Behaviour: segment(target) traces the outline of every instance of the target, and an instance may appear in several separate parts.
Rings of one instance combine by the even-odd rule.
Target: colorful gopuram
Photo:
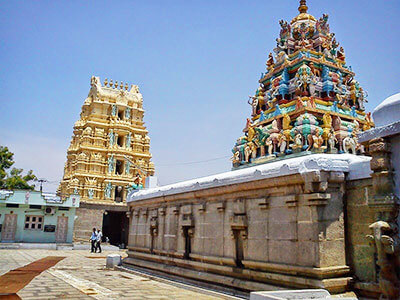
[[[281,29],[274,54],[270,53],[266,65],[267,71],[262,74],[254,96],[250,96],[248,102],[253,109],[244,129],[245,135],[239,138],[234,146],[232,159],[234,168],[244,167],[279,159],[314,153],[363,153],[363,149],[357,141],[357,133],[367,130],[374,126],[370,114],[366,113],[364,104],[367,100],[367,93],[355,79],[355,74],[347,63],[344,49],[330,30],[327,13],[318,19],[309,14],[306,0],[301,0],[299,8],[299,14],[289,22],[280,20]]]
[[[111,211],[118,207],[125,207],[125,203],[128,192],[133,189],[139,189],[143,187],[145,178],[154,174],[154,166],[151,161],[150,146],[150,140],[143,121],[143,98],[137,85],[130,85],[106,80],[102,86],[99,77],[92,77],[90,91],[84,102],[79,120],[75,123],[71,142],[67,152],[67,160],[64,170],[64,175],[59,187],[60,195],[68,195],[74,193],[79,193],[81,197],[81,208],[86,206],[92,209],[98,209],[99,213],[94,224],[101,228],[102,224],[102,216],[105,211]],[[90,231],[93,226],[84,229]],[[79,225],[75,227],[79,230]]]

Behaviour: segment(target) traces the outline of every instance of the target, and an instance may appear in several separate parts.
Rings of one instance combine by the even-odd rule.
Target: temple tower
[[[72,140],[67,152],[67,160],[64,170],[64,175],[59,187],[59,192],[63,195],[79,193],[81,197],[80,216],[78,215],[75,237],[86,239],[91,227],[103,227],[103,214],[107,215],[114,211],[124,211],[127,193],[133,189],[139,189],[143,187],[145,178],[154,174],[154,166],[151,161],[150,146],[150,140],[143,121],[143,98],[137,85],[132,85],[105,80],[103,86],[98,77],[92,77],[90,91],[82,107],[80,118],[74,125]],[[79,225],[80,217],[89,221]],[[90,209],[90,212],[83,213],[83,208]],[[89,225],[90,220],[93,225]]]
[[[281,28],[276,47],[269,55],[266,64],[267,70],[262,74],[254,96],[250,96],[248,102],[252,107],[252,114],[247,120],[246,126],[243,130],[245,134],[238,139],[232,151],[234,155],[232,159],[234,168],[241,168],[274,160],[304,155],[312,153],[343,153],[362,154],[364,150],[357,140],[357,134],[374,126],[370,114],[366,113],[364,105],[367,100],[367,94],[355,78],[355,74],[347,62],[344,48],[339,44],[334,33],[330,31],[327,13],[318,19],[308,13],[308,7],[305,0],[300,0],[299,14],[289,22],[283,20],[279,21]]]

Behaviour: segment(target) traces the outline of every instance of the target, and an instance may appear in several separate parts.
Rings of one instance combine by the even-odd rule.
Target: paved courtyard
[[[19,298],[25,299],[130,299],[233,299],[216,293],[208,293],[203,290],[187,288],[183,285],[177,285],[162,281],[155,280],[142,276],[115,270],[105,269],[105,256],[116,251],[93,254],[85,250],[10,250],[0,250],[0,276],[13,269],[21,267],[47,256],[62,256],[66,257],[54,266],[44,271],[18,292]],[[125,252],[118,252],[124,257]]]

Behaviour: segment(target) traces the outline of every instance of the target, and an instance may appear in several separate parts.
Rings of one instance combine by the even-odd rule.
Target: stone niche
[[[150,211],[150,217],[144,218],[142,214],[132,214],[128,256],[123,263],[160,271],[180,276],[250,291],[283,288],[324,288],[334,294],[350,290],[354,272],[364,268],[363,263],[355,262],[357,256],[349,236],[353,238],[354,229],[347,232],[349,225],[361,223],[364,216],[356,216],[353,207],[358,204],[357,193],[364,195],[371,184],[368,171],[361,173],[359,168],[369,170],[369,158],[347,154],[337,155],[317,154],[266,164],[204,178],[197,179],[194,185],[193,181],[134,193],[128,200],[128,205],[132,211]],[[157,222],[151,215],[151,211],[157,211]],[[346,199],[346,188],[350,189],[350,197]],[[358,222],[350,222],[347,218],[358,218]],[[158,235],[153,234],[156,227]]]

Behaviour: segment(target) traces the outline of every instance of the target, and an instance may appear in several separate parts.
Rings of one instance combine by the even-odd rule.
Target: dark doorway
[[[118,113],[118,118],[121,120],[125,119],[124,118],[124,110],[119,110]]]
[[[117,142],[118,146],[123,147],[124,145],[124,136],[120,135],[118,135]]]
[[[128,233],[129,221],[126,215],[126,212],[121,212],[107,211],[103,216],[103,225],[102,229],[104,238],[108,237],[110,244],[117,246],[121,248],[126,248],[128,241]]]
[[[183,233],[185,241],[185,248],[184,259],[190,259],[191,247],[191,239],[189,231],[191,229],[188,227],[183,227]]]
[[[243,249],[243,238],[241,232],[241,230],[235,229],[233,229],[234,238],[235,242],[235,258],[236,266],[241,268],[243,267],[243,263],[242,262],[244,258]]]
[[[124,165],[123,161],[119,160],[117,160],[116,163],[116,174],[118,175],[122,175],[123,173]]]

